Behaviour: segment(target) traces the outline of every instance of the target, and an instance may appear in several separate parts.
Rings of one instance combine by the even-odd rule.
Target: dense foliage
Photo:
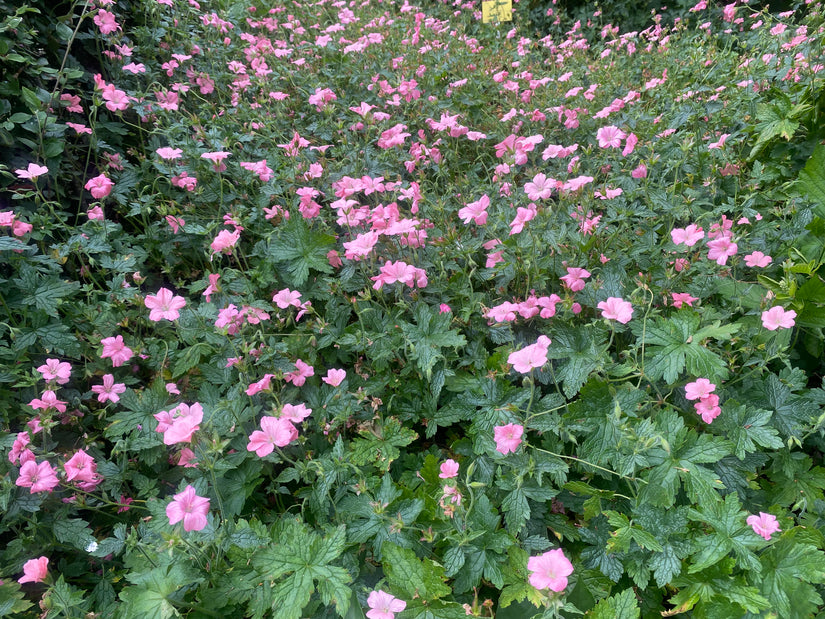
[[[0,616],[89,617],[332,617],[382,619],[485,617],[814,617],[822,609],[825,577],[825,388],[825,192],[823,6],[813,1],[774,13],[744,3],[676,5],[636,30],[622,30],[598,10],[575,21],[552,3],[516,3],[512,23],[482,23],[481,4],[382,0],[267,3],[247,0],[132,0],[16,5],[0,0],[0,227],[0,392],[3,458],[0,467]]]

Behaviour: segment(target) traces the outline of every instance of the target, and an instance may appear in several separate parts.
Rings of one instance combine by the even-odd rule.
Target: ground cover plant
[[[18,5],[0,0],[0,141],[0,330],[2,445],[0,496],[0,617],[332,617],[382,619],[485,617],[821,617],[825,578],[825,391],[822,387],[825,315],[825,147],[823,141],[823,6],[809,1],[780,12],[742,2],[699,4],[651,16],[644,29],[624,30],[593,8],[579,21],[554,6],[514,6],[513,22],[483,24],[480,2],[130,0]]]

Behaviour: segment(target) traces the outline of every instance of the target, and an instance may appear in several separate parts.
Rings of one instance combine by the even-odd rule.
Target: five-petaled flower
[[[85,188],[90,191],[90,192],[95,199],[102,199],[110,194],[114,184],[108,177],[103,174],[91,179],[86,183]]]
[[[598,303],[597,307],[602,310],[602,317],[606,319],[615,320],[623,324],[627,323],[631,320],[633,312],[633,308],[631,303],[618,297],[610,297],[605,301]]]
[[[183,308],[186,304],[185,298],[177,296],[170,290],[165,288],[161,288],[156,295],[147,295],[144,301],[145,306],[151,310],[148,318],[152,321],[169,320],[171,321],[179,318],[179,310]]]
[[[562,592],[567,586],[569,577],[574,571],[573,565],[564,554],[562,549],[554,549],[541,555],[530,557],[527,566],[530,573],[528,580],[533,587],[540,590],[549,589],[555,592]]]
[[[521,425],[511,423],[506,425],[494,427],[494,438],[496,445],[496,450],[505,455],[516,451],[521,443],[524,429]]]
[[[548,348],[552,341],[547,336],[541,335],[535,344],[530,345],[518,351],[515,351],[508,356],[508,363],[512,365],[517,372],[522,373],[528,373],[534,368],[538,368],[544,365],[547,361]]]
[[[366,614],[367,619],[394,619],[395,613],[403,611],[406,607],[406,602],[395,597],[381,590],[373,590],[368,597],[367,602],[370,609]]]
[[[210,505],[210,499],[203,497],[197,495],[194,487],[188,485],[183,491],[173,496],[173,501],[169,503],[166,508],[166,512],[170,525],[174,525],[178,522],[183,521],[183,526],[185,531],[199,531],[206,527],[207,523],[207,516]]]
[[[762,324],[764,328],[772,331],[781,328],[790,328],[794,326],[795,322],[796,312],[792,310],[786,310],[780,306],[777,306],[763,312],[761,315]]]
[[[44,581],[48,574],[48,568],[49,558],[42,556],[38,558],[29,560],[24,563],[23,568],[24,576],[18,579],[18,583],[22,584],[29,582],[36,583]]]
[[[759,515],[751,515],[746,519],[746,523],[751,526],[754,532],[769,541],[773,532],[781,531],[776,516],[764,512],[760,512]]]

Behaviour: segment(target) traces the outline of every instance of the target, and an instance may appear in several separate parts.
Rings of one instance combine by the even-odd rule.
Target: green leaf
[[[620,593],[600,601],[588,616],[594,619],[637,619],[641,616],[635,593],[632,588],[627,589]]]
[[[437,313],[428,303],[420,302],[413,309],[415,325],[403,321],[400,325],[406,340],[409,359],[415,361],[417,366],[429,382],[432,377],[432,369],[439,360],[446,359],[441,352],[442,348],[453,347],[458,348],[466,345],[466,339],[458,331],[450,329],[451,320],[449,314]]]
[[[36,308],[44,311],[51,316],[58,317],[57,309],[64,298],[74,293],[79,287],[79,282],[64,282],[55,277],[45,280],[39,281],[36,287],[32,290],[23,298],[23,302],[28,305],[34,305]]]
[[[0,587],[0,617],[4,617],[12,614],[21,613],[32,607],[32,603],[25,599],[25,595],[21,590],[21,585],[15,581],[5,581]]]
[[[681,571],[681,561],[670,544],[663,545],[662,551],[654,554],[650,560],[650,567],[653,571],[653,575],[658,587],[662,587],[669,583],[674,576],[678,576]]]
[[[383,567],[388,580],[394,589],[405,591],[410,598],[419,597],[426,601],[431,601],[449,595],[452,589],[444,583],[446,579],[443,567],[428,559],[420,560],[412,550],[400,547],[390,542],[386,542],[383,546]]]
[[[175,362],[172,372],[172,378],[178,378],[199,364],[202,358],[208,356],[213,350],[209,344],[203,342],[199,342],[185,348],[180,355],[175,354]]]
[[[295,287],[302,286],[308,279],[310,268],[325,273],[332,273],[333,269],[327,260],[327,254],[335,245],[335,237],[328,234],[312,231],[302,217],[292,217],[278,228],[278,238],[270,244],[268,254],[275,262],[287,262],[286,272],[289,276],[289,283]]]
[[[741,460],[745,459],[745,454],[757,451],[757,445],[770,449],[781,449],[784,444],[773,427],[768,426],[772,415],[770,411],[752,408],[740,404],[734,400],[728,400],[722,407],[722,413],[714,425],[714,429],[721,430],[733,446],[734,454]]]
[[[52,529],[56,539],[60,542],[69,544],[81,550],[84,550],[97,540],[92,535],[88,524],[84,520],[77,518],[63,518],[58,520],[53,524]]]
[[[765,570],[760,591],[768,598],[773,609],[783,618],[796,619],[810,616],[818,610],[823,601],[812,584],[821,584],[825,579],[825,554],[812,545],[800,543],[792,539],[785,540],[784,535],[780,542],[768,549],[763,556]]]
[[[517,487],[504,497],[501,505],[504,512],[508,530],[512,535],[517,535],[529,518],[531,512],[525,492],[521,487]]]
[[[799,175],[799,182],[803,191],[818,205],[815,211],[821,217],[825,216],[825,145],[818,144],[812,154],[805,166]]]
[[[399,448],[409,444],[418,437],[417,433],[410,429],[402,426],[400,421],[393,416],[384,420],[383,425],[377,425],[370,429],[366,429],[359,432],[363,438],[353,440],[353,450],[351,454],[351,460],[353,464],[358,465],[373,464],[384,471],[388,470],[391,463],[399,457],[400,453]]]

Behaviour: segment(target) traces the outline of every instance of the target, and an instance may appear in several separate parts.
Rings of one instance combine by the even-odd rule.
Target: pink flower
[[[182,155],[182,150],[177,148],[167,147],[161,147],[155,151],[162,159],[169,160],[174,160],[180,158]]]
[[[448,459],[440,465],[440,471],[439,478],[446,479],[453,478],[458,475],[459,468],[459,464],[452,459]]]
[[[64,469],[66,473],[66,479],[69,481],[77,480],[90,483],[97,483],[100,479],[97,473],[95,460],[84,451],[79,449],[69,460],[64,463]]]
[[[478,225],[486,225],[488,215],[486,210],[490,204],[490,199],[487,195],[483,195],[479,200],[469,203],[463,208],[458,211],[458,215],[464,224],[469,224],[471,220]]]
[[[95,205],[95,206],[87,210],[86,214],[89,220],[104,220],[104,213],[99,205]]]
[[[85,188],[90,191],[90,192],[95,199],[102,199],[110,194],[114,184],[108,177],[103,174],[91,179],[86,183]]]
[[[395,597],[381,590],[375,590],[370,593],[367,600],[368,605],[371,610],[367,611],[366,615],[367,619],[395,619],[395,613],[403,611],[406,607],[406,602]]]
[[[185,221],[183,218],[170,215],[167,215],[165,219],[171,228],[173,232],[173,234],[177,234],[181,228],[185,225]]]
[[[503,254],[505,250],[501,250],[501,251],[489,253],[486,258],[485,267],[488,268],[493,268],[497,264],[504,261]]]
[[[567,267],[567,275],[565,275],[560,278],[566,288],[574,292],[582,290],[585,285],[585,279],[591,276],[591,273],[586,270],[586,269],[574,267]]]
[[[616,127],[611,125],[611,126],[602,127],[597,132],[597,138],[600,148],[621,148],[621,140],[625,138],[626,134]]]
[[[631,320],[633,312],[632,304],[618,297],[610,297],[605,301],[601,302],[596,306],[602,310],[602,317],[606,319],[616,320],[622,324],[626,324]]]
[[[678,245],[684,243],[689,248],[704,237],[704,232],[702,228],[692,224],[683,229],[675,228],[671,231],[671,236],[674,244]]]
[[[524,428],[520,425],[510,423],[504,426],[494,426],[494,438],[496,445],[496,450],[504,455],[516,451],[521,443]]]
[[[304,362],[300,358],[295,360],[296,370],[285,375],[284,380],[293,384],[299,387],[305,384],[307,378],[314,375],[314,368],[308,364]]]
[[[263,457],[273,452],[275,446],[280,447],[286,446],[298,437],[298,432],[291,420],[284,417],[276,417],[266,416],[261,419],[261,430],[252,432],[247,448],[251,452],[255,452],[259,457]]]
[[[133,351],[126,346],[121,335],[114,337],[105,338],[100,342],[103,346],[103,350],[101,354],[101,358],[111,358],[113,367],[120,367],[133,356]]]
[[[9,461],[13,464],[15,464],[31,441],[28,432],[23,431],[17,434],[8,457]]]
[[[195,402],[190,406],[183,402],[170,411],[162,411],[154,416],[159,422],[156,431],[164,433],[163,441],[165,445],[171,445],[190,442],[194,433],[199,429],[199,425],[203,418],[203,409],[200,403]]]
[[[759,515],[751,515],[746,519],[746,523],[751,526],[754,532],[769,541],[773,532],[781,531],[778,524],[777,518],[773,515],[764,512],[760,512]]]
[[[543,173],[539,173],[531,181],[526,183],[524,187],[524,191],[530,200],[548,199],[552,194],[552,192],[557,186],[557,180],[549,178]]]
[[[212,273],[208,275],[209,284],[202,294],[206,297],[207,302],[211,302],[211,294],[217,292],[217,281],[220,277],[220,274],[216,273]]]
[[[761,317],[763,327],[772,331],[782,328],[789,328],[793,327],[795,323],[794,319],[797,315],[795,311],[791,310],[786,311],[781,306],[777,306],[762,312]]]
[[[173,496],[173,500],[166,508],[166,513],[171,526],[182,520],[185,531],[199,531],[206,527],[207,523],[207,516],[211,502],[208,498],[197,496],[195,489],[190,484],[183,491]]]
[[[700,415],[705,422],[709,424],[717,417],[721,414],[721,409],[719,406],[719,397],[715,394],[711,394],[701,398],[694,406],[696,413]]]
[[[33,163],[29,163],[26,169],[17,169],[15,172],[19,178],[33,180],[40,176],[49,172],[48,167]]]
[[[115,383],[114,378],[112,374],[105,374],[103,377],[103,385],[93,385],[91,389],[93,393],[99,394],[97,398],[99,402],[104,403],[108,400],[116,404],[119,400],[119,394],[125,392],[126,388],[125,384],[121,383]]]
[[[342,369],[330,369],[322,380],[325,383],[335,387],[339,386],[346,377],[346,371]]]
[[[555,592],[562,592],[568,584],[568,576],[572,574],[574,570],[572,563],[565,556],[562,549],[555,549],[540,555],[529,558],[527,567],[530,572],[528,580],[531,586],[539,590],[549,589]]]
[[[439,306],[439,313],[443,314],[446,313],[451,313],[451,308],[448,304],[442,303]]]
[[[17,486],[30,488],[30,494],[46,491],[50,491],[56,487],[59,483],[56,473],[48,461],[44,461],[39,464],[34,460],[28,460],[21,467],[19,476],[15,482]]]
[[[769,265],[772,261],[772,257],[761,252],[756,251],[744,257],[746,265],[750,267],[765,267]]]
[[[718,265],[725,265],[728,258],[736,254],[738,247],[736,243],[733,243],[730,237],[724,236],[708,242],[709,251],[708,254],[708,259],[716,261]]]
[[[109,34],[117,31],[120,27],[117,22],[114,14],[102,9],[100,9],[93,19],[94,22],[98,27],[102,34]]]
[[[345,249],[345,258],[352,260],[357,260],[370,254],[379,238],[379,232],[374,230],[366,233],[360,234],[352,241],[342,243]]]
[[[57,359],[47,359],[45,363],[37,368],[37,371],[40,372],[44,380],[49,381],[56,380],[57,384],[66,384],[70,380],[71,364],[65,362],[61,362]]]
[[[517,372],[524,373],[528,373],[534,368],[538,368],[544,365],[547,361],[547,353],[551,340],[546,336],[543,335],[538,338],[536,343],[528,346],[518,351],[515,351],[508,356],[508,363],[512,365]]]
[[[647,177],[647,167],[642,163],[633,170],[631,172],[631,177],[635,179],[642,179]]]
[[[300,307],[300,303],[301,293],[297,291],[292,291],[286,288],[279,291],[273,296],[272,301],[281,309],[286,309],[291,306]]]
[[[209,160],[213,162],[213,164],[217,166],[219,164],[231,154],[230,152],[222,151],[217,151],[213,152],[207,152],[200,155],[201,158]]]
[[[26,561],[23,566],[24,576],[17,580],[21,584],[29,582],[36,583],[44,581],[48,574],[48,567],[49,559],[44,556],[39,557],[39,558]]]
[[[221,230],[210,245],[213,254],[222,252],[231,254],[232,249],[238,241],[240,237],[240,232],[237,230],[230,232],[227,230]]]
[[[165,288],[161,288],[156,295],[147,295],[144,301],[145,306],[151,310],[148,318],[152,321],[158,321],[166,319],[171,321],[179,319],[179,309],[181,309],[187,304],[183,297],[174,295],[172,291]]]
[[[704,398],[711,394],[715,389],[715,384],[711,383],[707,378],[700,378],[695,381],[685,385],[685,397],[689,400],[696,400]]]
[[[698,300],[698,298],[693,297],[688,293],[672,293],[672,298],[673,306],[679,309],[686,303],[687,305],[692,307],[692,303]]]

